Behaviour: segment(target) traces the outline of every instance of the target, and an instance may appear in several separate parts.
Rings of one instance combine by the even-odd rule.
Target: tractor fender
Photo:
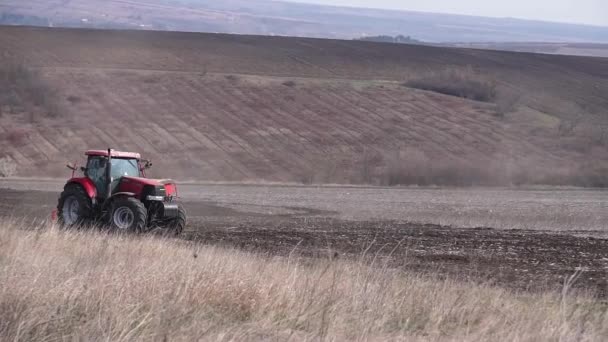
[[[80,185],[91,199],[95,199],[97,196],[97,192],[95,184],[89,178],[85,177],[81,177],[79,178],[73,178],[71,179],[67,182],[66,186],[70,184],[75,184]]]
[[[135,193],[131,192],[120,192],[113,194],[110,198],[110,200],[121,196],[128,197],[135,197],[136,195]]]
[[[110,208],[111,205],[114,200],[120,197],[136,197],[136,194],[131,192],[117,192],[119,193],[112,194],[109,198],[105,200],[102,206],[103,209],[106,209]]]

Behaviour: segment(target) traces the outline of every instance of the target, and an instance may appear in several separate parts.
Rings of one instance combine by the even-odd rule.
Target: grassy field
[[[504,340],[530,341],[541,340],[567,340],[600,341],[608,336],[607,306],[582,293],[572,294],[566,281],[562,293],[542,293],[534,295],[448,279],[437,279],[431,275],[413,274],[386,267],[381,259],[360,258],[348,261],[329,257],[312,260],[293,257],[275,257],[152,237],[115,236],[90,232],[60,231],[53,227],[4,222],[0,229],[0,340],[22,341],[97,340],[127,341],[142,340],[288,340],[462,340],[471,341]]]

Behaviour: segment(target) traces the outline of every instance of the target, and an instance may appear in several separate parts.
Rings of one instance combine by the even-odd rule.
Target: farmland
[[[3,315],[0,337],[34,339],[68,336],[93,339],[103,335],[114,340],[191,339],[195,336],[220,339],[258,339],[262,336],[303,340],[325,336],[340,340],[356,338],[381,339],[485,340],[492,337],[519,339],[582,339],[597,341],[605,339],[608,259],[605,219],[605,192],[596,190],[420,189],[213,184],[182,184],[179,189],[190,218],[188,228],[181,239],[113,235],[95,230],[61,231],[44,221],[54,206],[62,182],[53,180],[0,180],[0,243],[0,281],[4,290],[0,295]]]
[[[28,108],[0,116],[0,140],[6,148],[1,152],[18,164],[17,176],[61,177],[66,160],[79,160],[83,146],[137,150],[179,179],[214,181],[271,181],[313,183],[364,183],[389,185],[395,183],[509,185],[515,183],[540,183],[591,186],[602,186],[608,119],[605,115],[608,67],[606,59],[542,55],[331,40],[161,32],[105,31],[4,27],[0,31],[3,60],[20,61],[38,72],[40,78],[55,94],[54,112],[61,116],[29,115]],[[403,86],[409,81],[448,69],[496,86],[496,99],[489,102],[478,102]],[[431,179],[420,180],[420,175],[431,175]],[[458,175],[456,179],[445,179],[447,175]],[[162,156],[171,153],[171,162]]]
[[[289,339],[372,340],[606,340],[608,258],[606,190],[576,187],[606,186],[608,63],[607,59],[296,38],[160,32],[109,31],[0,27],[1,88],[10,90],[0,94],[0,158],[16,167],[15,177],[0,178],[0,340],[196,340]],[[82,161],[83,149],[108,147],[136,151],[153,160],[152,176],[177,178],[180,197],[188,212],[189,226],[180,239],[112,234],[99,229],[62,231],[47,221],[69,172],[64,166],[67,161]],[[472,99],[435,82],[447,79],[484,94],[483,102]]]
[[[125,29],[270,35],[349,39],[378,35],[408,35],[429,42],[608,42],[606,27],[502,18],[496,18],[417,12],[331,6],[282,1],[256,0],[255,5],[245,0],[233,0],[222,2],[207,0],[186,1],[170,0],[107,0],[102,2],[89,0],[4,0],[0,5],[0,25],[30,25],[50,27]]]
[[[608,45],[604,44],[586,44],[582,43],[578,44],[574,43],[460,43],[450,44],[453,46],[481,49],[486,49],[508,51],[531,52],[537,53],[556,54],[564,55],[583,56],[608,57]]]
[[[213,185],[181,184],[180,191],[190,218],[189,228],[183,238],[203,243],[274,255],[299,255],[316,258],[335,253],[347,259],[355,258],[363,253],[389,259],[392,266],[417,271],[431,270],[457,278],[497,283],[510,289],[560,290],[564,279],[580,269],[584,270],[576,286],[605,295],[608,264],[605,192],[594,190],[414,189],[237,185]],[[0,180],[0,187],[6,187],[0,207],[0,216],[45,220],[54,207],[62,185],[59,181]]]

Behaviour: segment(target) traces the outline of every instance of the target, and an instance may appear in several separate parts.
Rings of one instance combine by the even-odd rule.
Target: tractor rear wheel
[[[137,199],[132,197],[123,197],[115,200],[112,204],[112,208],[110,214],[110,223],[113,229],[120,232],[132,232],[137,233],[145,231],[147,219],[147,211],[143,203]]]
[[[71,227],[80,226],[87,223],[91,219],[92,207],[91,200],[81,186],[74,184],[67,184],[65,187],[59,198],[57,208],[57,215],[60,226],[67,227]]]

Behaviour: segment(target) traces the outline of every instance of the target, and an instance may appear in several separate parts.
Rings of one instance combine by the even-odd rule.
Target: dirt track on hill
[[[592,292],[604,298],[608,296],[608,239],[589,236],[578,236],[547,231],[513,230],[501,230],[489,228],[464,229],[437,225],[380,220],[345,220],[336,218],[337,212],[299,207],[237,205],[190,199],[184,202],[189,214],[189,228],[182,238],[204,244],[223,246],[272,255],[308,258],[345,258],[372,262],[377,267],[397,267],[422,273],[489,283],[519,290],[560,290],[568,277],[577,274],[573,288]],[[26,192],[3,189],[0,198],[0,217],[23,218],[25,224],[35,218],[45,219],[55,205],[57,193],[32,191]]]

